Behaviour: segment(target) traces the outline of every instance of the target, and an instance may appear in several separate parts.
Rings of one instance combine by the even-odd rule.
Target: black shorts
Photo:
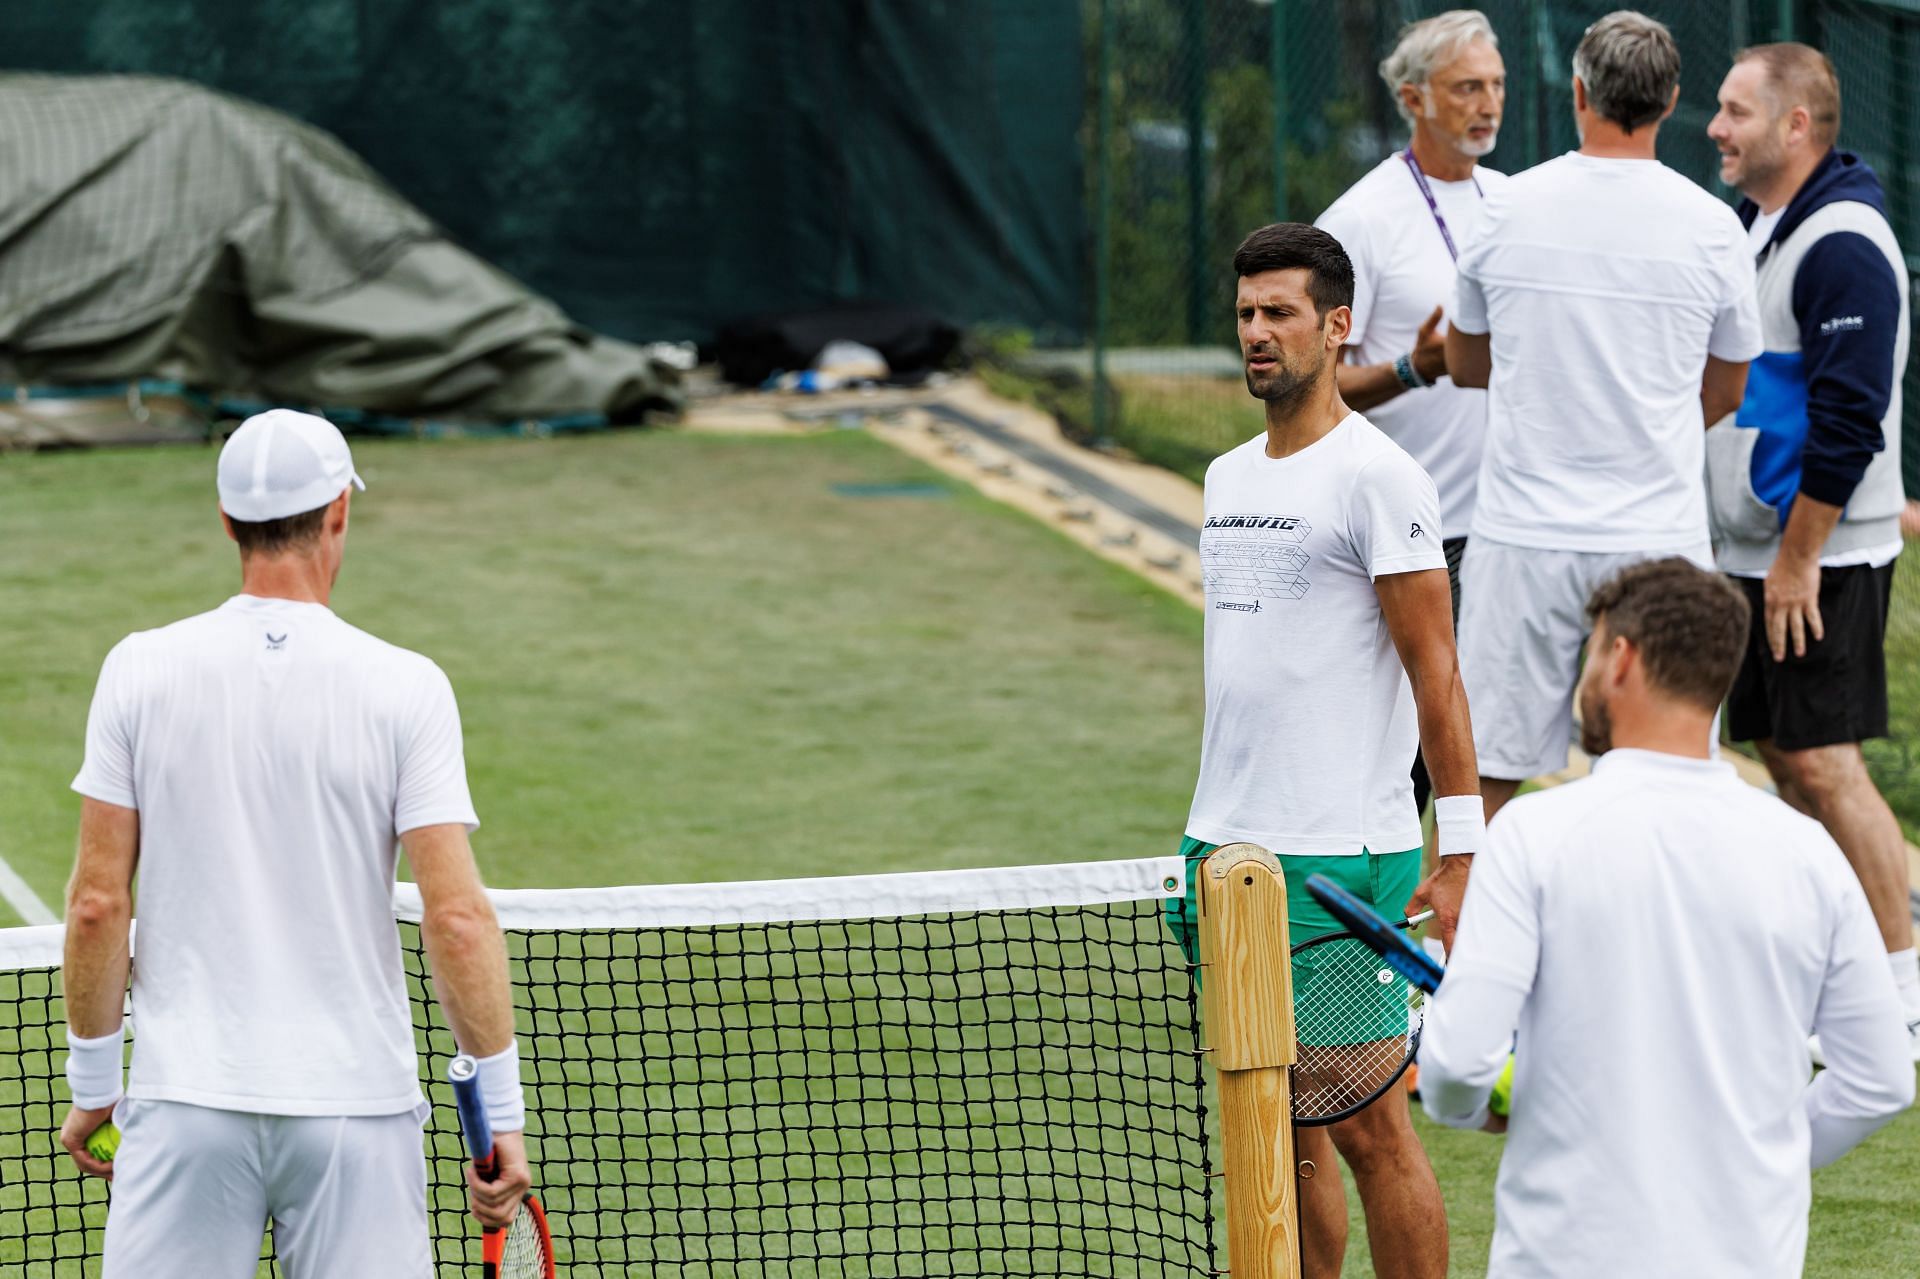
[[[1775,663],[1767,642],[1762,579],[1734,578],[1753,610],[1746,655],[1727,700],[1726,723],[1729,736],[1736,741],[1770,739],[1783,750],[1800,750],[1888,736],[1889,715],[1884,642],[1895,564],[1878,567],[1863,565],[1822,569],[1819,604],[1825,639],[1816,642],[1809,635],[1805,657],[1795,657],[1790,643],[1785,661]]]

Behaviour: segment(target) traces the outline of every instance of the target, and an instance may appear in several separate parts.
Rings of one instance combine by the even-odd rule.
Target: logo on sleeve
[[[1423,530],[1420,524],[1416,521],[1411,523],[1411,527],[1409,535],[1410,539],[1417,539],[1423,536]]]
[[[1838,316],[1820,322],[1819,331],[1823,337],[1846,331],[1861,331],[1865,328],[1864,317],[1860,315]]]
[[[274,635],[270,632],[266,632],[267,651],[279,651],[283,649],[289,634]]]

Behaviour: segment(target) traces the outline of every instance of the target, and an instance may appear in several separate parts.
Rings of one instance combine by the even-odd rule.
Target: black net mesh
[[[564,931],[510,931],[537,1191],[548,1209],[560,1268],[568,1275],[792,1276],[1193,1275],[1213,1270],[1213,1210],[1197,1005],[1188,968],[1162,928],[1157,900],[1112,904],[825,923]],[[77,1275],[96,1269],[107,1187],[76,1174],[54,1138],[66,1105],[57,973],[44,969],[0,970],[0,1274]],[[457,1121],[442,1079],[454,1046],[430,994],[415,927],[403,924],[425,1077],[436,1105],[429,1132],[432,1229],[440,1262],[477,1258],[477,1235],[466,1216]]]
[[[64,1076],[64,1012],[57,971],[42,968],[0,971],[0,1274],[82,1275],[82,1260],[97,1255],[105,1195],[104,1184],[77,1176],[58,1146],[57,1131],[68,1104]]]

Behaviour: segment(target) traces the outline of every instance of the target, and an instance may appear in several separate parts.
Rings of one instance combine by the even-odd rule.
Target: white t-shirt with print
[[[1707,356],[1743,363],[1762,353],[1754,268],[1745,230],[1729,207],[1658,161],[1595,158],[1572,152],[1516,176],[1489,196],[1479,233],[1462,251],[1453,324],[1464,332],[1491,335],[1492,364],[1487,434],[1472,532],[1513,546],[1590,552],[1684,552],[1709,540],[1704,479],[1704,427],[1699,396]]]
[[[1419,328],[1438,305],[1452,312],[1457,274],[1454,259],[1402,153],[1395,153],[1370,171],[1324,212],[1315,224],[1339,240],[1352,262],[1355,278],[1350,359],[1365,366],[1390,362],[1411,350]],[[1460,387],[1444,377],[1432,387],[1405,392],[1367,411],[1369,420],[1413,456],[1438,487],[1444,537],[1466,536],[1470,527],[1486,425],[1486,390]],[[1456,248],[1464,246],[1479,227],[1485,196],[1504,187],[1508,176],[1479,166],[1470,181],[1427,181]]]
[[[1408,777],[1419,736],[1410,686],[1386,627],[1373,580],[1379,576],[1445,567],[1435,485],[1406,452],[1355,411],[1326,436],[1286,459],[1267,457],[1265,433],[1214,460],[1207,473],[1201,555],[1205,580],[1205,724],[1200,772],[1186,833],[1211,844],[1251,841],[1277,854],[1395,853],[1421,845],[1422,833]]]
[[[355,629],[322,605],[241,595],[210,612],[122,640],[103,664],[88,723],[85,761],[72,786],[83,795],[139,811],[140,835],[132,997],[134,1047],[129,1096],[280,1115],[375,1115],[409,1111],[421,1102],[410,1013],[392,901],[399,833],[435,824],[478,825],[467,787],[459,715],[450,683],[434,662]]]

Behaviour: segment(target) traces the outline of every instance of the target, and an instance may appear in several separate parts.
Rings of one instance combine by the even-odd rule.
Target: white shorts
[[[271,1219],[280,1272],[289,1279],[429,1279],[434,1272],[428,1230],[423,1132],[425,1109],[389,1116],[349,1117],[280,1116],[221,1110],[174,1102],[125,1099],[115,1113],[123,1137],[116,1156],[104,1245],[103,1279],[254,1279],[265,1226]]]
[[[1690,552],[1586,552],[1516,547],[1477,535],[1469,539],[1461,571],[1459,658],[1472,724],[1479,775],[1518,782],[1567,767],[1574,720],[1573,692],[1578,680],[1579,653],[1590,628],[1584,608],[1594,589],[1628,565],[1677,553],[1705,569],[1714,566],[1710,546],[1704,543]]]

